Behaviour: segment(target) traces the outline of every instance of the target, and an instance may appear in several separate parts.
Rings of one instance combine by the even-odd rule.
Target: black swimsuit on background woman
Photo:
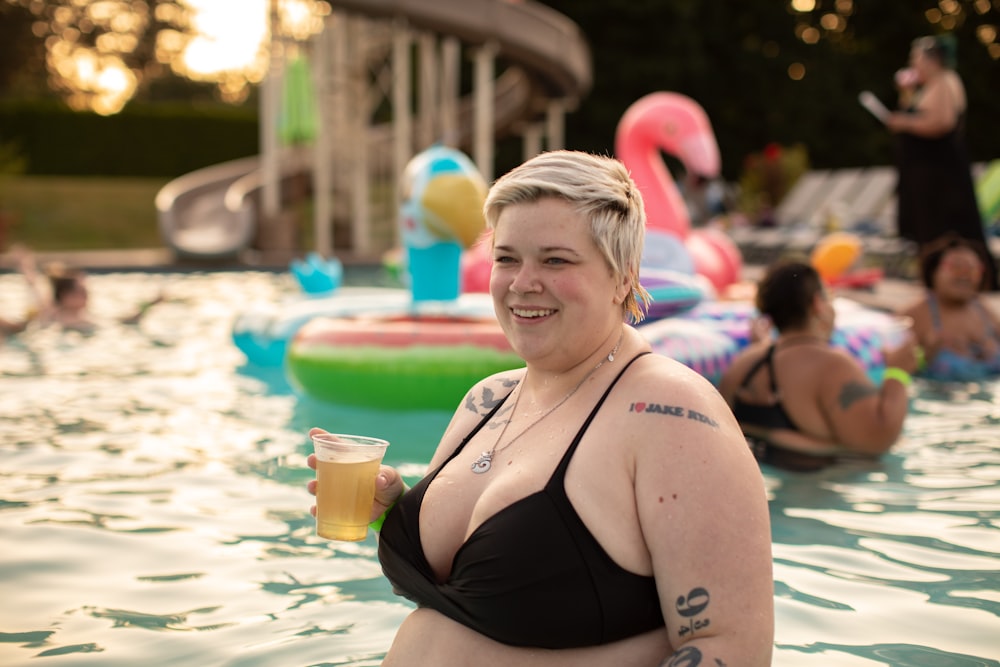
[[[988,246],[970,169],[970,163],[964,138],[965,111],[959,115],[955,128],[940,137],[925,137],[905,132],[898,133],[897,150],[898,181],[897,186],[897,226],[899,236],[916,242],[921,250],[947,233],[953,233],[974,243],[984,262],[990,291],[997,291],[997,267]]]
[[[802,432],[787,413],[781,401],[775,373],[773,358],[776,346],[772,344],[761,358],[751,367],[737,391],[733,400],[732,412],[741,426],[747,424],[765,429],[786,430]],[[757,436],[745,435],[758,462],[796,471],[812,471],[821,469],[834,462],[835,457],[804,454],[779,447]],[[765,404],[747,403],[739,398],[740,392],[747,388],[755,375],[764,367],[768,369],[771,395],[776,398],[773,403]]]

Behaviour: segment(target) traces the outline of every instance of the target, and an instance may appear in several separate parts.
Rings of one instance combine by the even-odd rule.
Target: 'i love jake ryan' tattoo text
[[[650,413],[661,414],[667,416],[678,417],[690,419],[706,424],[714,428],[719,428],[718,422],[708,416],[691,409],[680,406],[665,405],[656,403],[636,402],[631,404],[629,411],[637,413]]]

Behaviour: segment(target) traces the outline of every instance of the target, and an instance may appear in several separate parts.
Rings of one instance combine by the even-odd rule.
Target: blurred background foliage
[[[592,52],[594,87],[566,119],[566,147],[613,154],[616,124],[630,104],[648,93],[664,90],[687,94],[708,111],[720,146],[725,180],[742,185],[741,207],[754,216],[773,203],[805,170],[893,164],[893,137],[856,101],[859,91],[871,90],[890,107],[896,103],[892,74],[906,63],[913,38],[950,31],[958,42],[958,70],[968,87],[968,141],[974,162],[1000,158],[1000,39],[1000,0],[627,0],[546,0],[546,4],[573,20],[586,36]],[[256,87],[267,70],[266,0],[0,0],[0,169],[10,175],[149,177],[161,182],[200,167],[258,152]],[[301,39],[317,32],[331,9],[324,0],[274,0],[275,18],[283,33]],[[496,148],[497,174],[515,166],[522,156],[519,140],[503,139]],[[209,20],[238,25],[242,42],[232,45],[209,33]],[[212,53],[222,64],[213,69],[199,66],[190,53]],[[664,157],[676,173],[680,165]]]
[[[827,168],[892,163],[892,137],[856,102],[859,91],[870,89],[891,106],[895,103],[892,74],[906,63],[911,41],[918,36],[948,31],[958,39],[959,70],[969,90],[968,132],[974,161],[1000,156],[1000,40],[1000,0],[743,0],[739,3],[702,0],[547,0],[546,4],[577,22],[591,45],[594,74],[594,90],[567,119],[567,146],[611,154],[615,127],[629,104],[651,91],[669,90],[687,94],[706,108],[717,134],[727,180],[739,180],[748,158],[769,144],[804,147],[813,168]],[[93,109],[113,117],[122,108],[178,102],[197,107],[195,125],[224,104],[256,114],[255,85],[266,72],[266,41],[263,31],[238,64],[211,73],[197,68],[184,51],[203,37],[193,6],[200,4],[220,10],[234,3],[213,0],[0,0],[0,101],[56,99],[77,110]],[[321,0],[279,0],[284,32],[315,33],[331,7]],[[10,123],[0,119],[0,141],[18,140],[25,123]],[[498,171],[511,167],[519,158],[519,151],[500,147]],[[125,99],[101,99],[101,85],[125,86]],[[232,157],[256,152],[256,138],[244,134],[245,144]],[[29,174],[51,163],[27,157]],[[264,0],[243,0],[243,7],[263,11]],[[163,165],[164,176],[186,167],[176,163]],[[184,116],[185,105],[173,105],[169,114]],[[196,133],[193,150],[208,150]],[[148,153],[143,160],[165,159]]]
[[[656,0],[609,2],[605,0],[547,0],[547,4],[576,21],[591,42],[596,83],[590,95],[567,121],[567,134],[577,148],[610,151],[615,125],[630,102],[654,90],[671,90],[689,95],[706,109],[718,136],[726,179],[737,180],[747,158],[772,142],[787,147],[804,145],[814,169],[885,164],[893,162],[891,135],[856,101],[859,92],[870,89],[890,107],[897,103],[892,74],[907,63],[912,40],[922,35],[951,32],[958,38],[958,69],[969,91],[968,135],[974,161],[1000,157],[1000,44],[995,33],[1000,22],[1000,3],[996,0],[744,0],[732,3],[708,0]]]

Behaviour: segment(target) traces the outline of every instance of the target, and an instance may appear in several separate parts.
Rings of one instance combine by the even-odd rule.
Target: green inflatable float
[[[399,410],[431,409],[454,410],[474,383],[493,373],[523,366],[523,362],[510,348],[497,321],[484,318],[423,318],[402,316],[318,318],[311,321],[299,330],[290,344],[286,364],[289,380],[297,390],[315,398],[339,404]]]

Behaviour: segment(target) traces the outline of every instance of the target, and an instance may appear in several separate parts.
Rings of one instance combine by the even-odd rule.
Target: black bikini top
[[[770,390],[775,399],[774,404],[753,404],[742,401],[739,397],[739,391],[734,398],[732,410],[738,422],[771,429],[787,429],[795,431],[801,431],[788,414],[780,400],[773,360],[775,345],[772,344],[765,353],[750,369],[740,385],[739,390],[745,389],[762,367],[766,366],[770,375]]]
[[[630,360],[606,390],[574,438],[545,487],[503,509],[477,527],[457,552],[446,581],[438,582],[423,552],[420,536],[419,516],[425,489],[499,409],[506,397],[476,427],[445,462],[409,490],[385,519],[379,544],[379,556],[384,573],[397,591],[420,606],[431,608],[503,644],[558,649],[601,645],[665,626],[654,578],[631,573],[615,563],[582,522],[565,493],[564,482],[569,462],[587,429],[615,385],[638,356]]]

